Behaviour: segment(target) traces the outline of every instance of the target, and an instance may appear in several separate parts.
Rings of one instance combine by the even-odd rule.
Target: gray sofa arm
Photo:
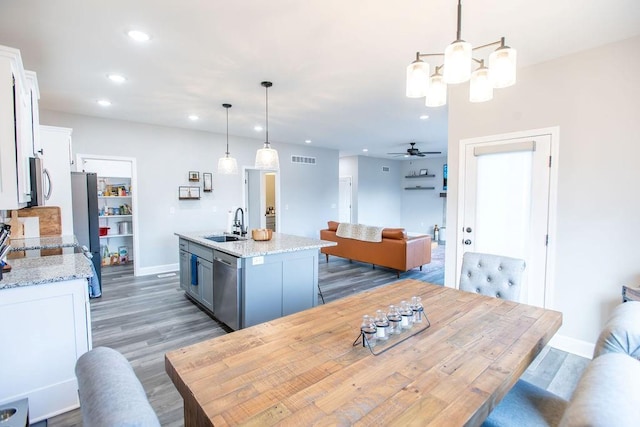
[[[609,353],[592,360],[583,374],[578,384],[567,409],[564,414],[560,423],[560,427],[605,426],[628,427],[637,426],[640,421],[640,362],[622,353]]]
[[[143,388],[126,358],[115,350],[105,347],[97,347],[81,356],[76,363],[75,371],[77,376],[81,411],[84,427],[133,426],[160,426],[157,416],[148,401]]]
[[[607,353],[624,353],[640,360],[640,302],[636,301],[630,301],[620,304],[615,308],[605,326],[601,332],[597,341],[594,352],[594,358]]]

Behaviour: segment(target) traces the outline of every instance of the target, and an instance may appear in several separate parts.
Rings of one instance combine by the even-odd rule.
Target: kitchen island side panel
[[[293,252],[250,258],[244,258],[242,304],[242,327],[244,328],[310,308],[317,304],[317,273],[318,249]]]

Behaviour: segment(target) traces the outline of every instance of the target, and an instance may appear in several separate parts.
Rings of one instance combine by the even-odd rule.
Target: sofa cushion
[[[614,352],[627,354],[637,359],[640,359],[640,301],[629,301],[616,306],[600,334],[595,347],[594,354],[594,358],[604,354]]]
[[[560,423],[560,427],[597,426],[614,426],[618,427],[637,426],[640,422],[640,362],[623,353],[608,353],[594,359],[588,366],[581,378]]]
[[[382,238],[395,239],[404,239],[406,236],[404,229],[405,228],[386,228],[382,230]]]

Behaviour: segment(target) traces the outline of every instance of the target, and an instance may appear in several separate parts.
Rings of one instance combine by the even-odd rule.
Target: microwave
[[[31,200],[28,204],[28,207],[44,206],[46,202],[51,196],[52,185],[50,175],[46,168],[43,168],[42,159],[35,157],[29,158],[29,163],[31,196]]]

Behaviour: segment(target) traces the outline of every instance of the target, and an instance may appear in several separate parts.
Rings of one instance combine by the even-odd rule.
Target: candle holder
[[[362,343],[362,347],[367,347],[374,356],[377,356],[396,346],[401,343],[414,336],[421,333],[430,327],[430,322],[425,312],[421,310],[421,316],[425,323],[417,323],[410,332],[399,335],[392,334],[388,335],[388,339],[383,341],[376,339],[376,333],[368,329],[365,331],[361,330],[359,335],[353,343],[354,347]],[[369,335],[373,337],[373,340],[369,339]],[[374,347],[377,349],[374,351]]]

